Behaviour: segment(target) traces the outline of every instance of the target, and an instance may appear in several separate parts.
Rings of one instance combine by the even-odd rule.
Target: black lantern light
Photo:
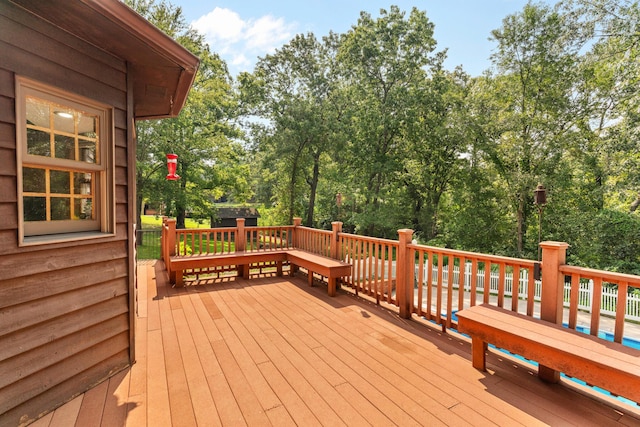
[[[535,190],[534,191],[534,202],[539,208],[540,210],[546,203],[546,191],[545,187],[541,184],[538,184]]]

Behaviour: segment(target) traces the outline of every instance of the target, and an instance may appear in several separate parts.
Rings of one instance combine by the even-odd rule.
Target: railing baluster
[[[489,261],[485,261],[484,264],[484,286],[483,303],[487,304],[488,302],[489,304],[489,298],[491,290],[491,262]]]
[[[535,277],[531,268],[527,270],[528,281],[527,286],[527,316],[533,316],[534,311],[535,293],[536,286]]]
[[[518,309],[520,293],[520,266],[518,265],[513,266],[512,281],[512,299],[511,310],[515,312],[519,311]]]
[[[436,307],[436,321],[438,325],[442,323],[441,315],[442,305],[443,281],[444,261],[444,255],[439,253],[438,260],[438,267],[437,284]]]
[[[418,257],[418,316],[422,316],[423,312],[423,294],[424,280],[423,282],[424,276],[424,252],[419,250]]]
[[[624,327],[626,309],[627,301],[628,287],[628,283],[624,282],[618,283],[617,295],[616,312],[614,332],[614,341],[620,343],[622,342]]]
[[[499,264],[498,287],[498,306],[502,308],[504,307],[504,300],[506,289],[506,285],[505,264],[501,262]]]
[[[459,260],[459,269],[458,292],[458,301],[457,310],[459,311],[464,308],[465,291],[466,277],[466,259],[463,255]]]
[[[429,320],[433,320],[432,306],[433,296],[433,263],[434,253],[429,251],[427,253],[427,301],[426,305],[427,317]]]
[[[453,307],[453,290],[455,278],[454,275],[455,257],[449,255],[448,260],[448,275],[447,292],[446,327],[451,328],[452,313]]]
[[[590,335],[597,336],[599,330],[600,314],[602,295],[602,278],[594,278],[594,282],[592,298],[592,305],[591,320]]]
[[[478,260],[476,258],[472,259],[471,274],[471,299],[470,306],[476,306],[477,292]]]

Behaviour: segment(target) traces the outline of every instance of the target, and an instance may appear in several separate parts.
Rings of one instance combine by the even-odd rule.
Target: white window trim
[[[115,214],[116,209],[115,182],[115,143],[114,139],[115,131],[113,107],[21,76],[16,76],[15,92],[16,122],[17,190],[19,246],[29,246],[101,238],[115,236],[116,229]],[[25,228],[23,198],[23,162],[28,164],[30,158],[37,157],[27,154],[26,99],[29,94],[58,103],[62,103],[76,109],[100,110],[104,112],[104,123],[100,123],[99,155],[105,167],[94,168],[91,164],[87,164],[87,169],[100,169],[94,197],[97,203],[96,218],[100,229],[85,230],[77,231],[62,230],[58,233],[25,236]],[[41,158],[37,163],[50,166],[65,166],[65,160],[52,158],[50,162],[42,162]],[[67,221],[57,221],[50,228],[63,227]]]

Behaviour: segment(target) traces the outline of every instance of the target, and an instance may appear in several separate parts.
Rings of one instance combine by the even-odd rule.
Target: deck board
[[[177,289],[170,287],[165,273],[159,265],[139,265],[139,306],[137,324],[137,363],[32,424],[38,427],[49,427],[62,424],[81,426],[172,426],[404,425],[640,425],[640,409],[588,392],[577,393],[573,386],[544,384],[534,376],[535,369],[518,363],[508,356],[491,352],[487,360],[488,373],[471,368],[470,341],[454,333],[446,333],[424,321],[400,319],[394,311],[342,290],[332,299],[321,286],[310,287],[304,278],[276,277],[203,281]]]

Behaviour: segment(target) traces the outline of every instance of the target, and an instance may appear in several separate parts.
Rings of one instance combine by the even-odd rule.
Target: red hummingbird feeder
[[[166,177],[167,180],[171,180],[173,181],[177,180],[181,177],[177,175],[176,176],[177,162],[178,156],[175,154],[167,154],[166,156],[167,160],[167,164],[168,172],[169,172]]]

